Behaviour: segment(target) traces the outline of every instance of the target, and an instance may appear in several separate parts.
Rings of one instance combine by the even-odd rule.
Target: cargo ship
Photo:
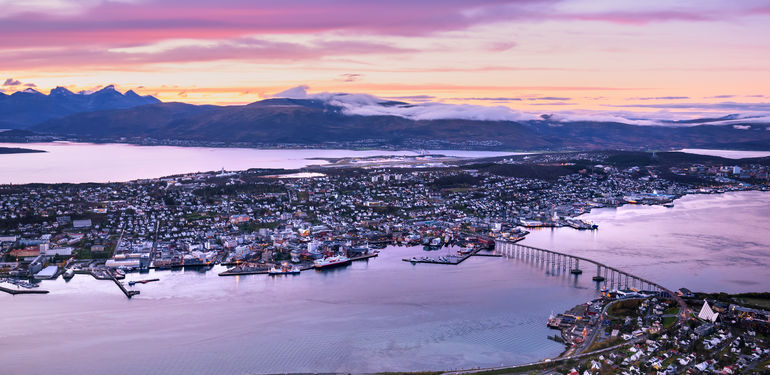
[[[350,258],[342,255],[335,255],[337,256],[328,257],[314,261],[314,269],[322,269],[343,266],[350,264],[351,262]]]

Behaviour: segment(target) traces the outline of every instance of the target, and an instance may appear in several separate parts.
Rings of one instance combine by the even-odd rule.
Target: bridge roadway
[[[549,262],[556,266],[567,266],[567,259],[580,260],[597,265],[597,276],[602,267],[607,275],[607,270],[621,275],[626,275],[626,286],[630,277],[655,288],[660,292],[666,293],[680,305],[680,312],[676,323],[672,328],[680,325],[689,315],[689,309],[683,299],[663,286],[643,278],[622,271],[618,269],[587,258],[545,249],[522,245],[507,241],[497,240],[495,246],[496,251],[505,255],[514,256],[530,257],[536,261],[545,264]],[[560,363],[565,361],[590,357],[602,353],[609,352],[622,347],[646,340],[646,335],[644,335],[610,347],[598,350],[571,355],[559,358],[550,359],[514,366],[503,366],[488,368],[453,371],[443,373],[455,375],[492,371],[510,370],[515,373],[517,368]],[[556,259],[543,257],[545,255],[558,256]],[[620,278],[617,285],[621,283]],[[572,262],[569,262],[571,268]]]
[[[675,293],[659,284],[644,278],[623,271],[619,269],[591,259],[579,256],[564,253],[501,240],[497,240],[495,244],[495,250],[499,253],[511,256],[531,256],[538,262],[564,268],[569,264],[571,273],[573,271],[572,264],[575,259],[575,269],[579,269],[579,261],[593,264],[597,266],[597,276],[603,277],[602,281],[606,284],[608,271],[610,273],[611,279],[611,285],[615,283],[614,275],[618,275],[617,286],[622,285],[622,277],[625,276],[625,285],[627,289],[629,279],[637,281],[640,286],[646,284],[655,291],[665,293],[675,300],[680,306],[680,311],[686,312],[687,306],[683,299]],[[600,274],[602,269],[604,269],[604,275]]]

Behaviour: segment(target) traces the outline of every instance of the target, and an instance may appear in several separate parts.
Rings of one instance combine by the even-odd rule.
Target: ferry
[[[275,265],[268,270],[268,274],[272,276],[281,275],[300,274],[301,270],[295,266],[290,266],[285,263],[279,267]]]
[[[350,258],[342,255],[337,255],[332,257],[328,257],[314,261],[314,269],[322,269],[343,266],[350,264],[351,262]]]

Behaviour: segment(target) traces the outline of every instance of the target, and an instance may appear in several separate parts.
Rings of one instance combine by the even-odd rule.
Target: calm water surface
[[[161,278],[160,282],[137,286],[142,294],[128,301],[112,283],[77,274],[73,280],[42,281],[42,288],[52,291],[47,295],[12,296],[0,293],[0,351],[3,361],[2,374],[47,374],[63,367],[74,373],[147,374],[176,374],[308,372],[359,372],[452,369],[523,363],[560,354],[562,346],[546,338],[553,333],[544,326],[547,316],[596,297],[596,285],[590,279],[592,269],[580,276],[550,275],[544,269],[516,259],[473,257],[458,266],[412,265],[399,259],[427,253],[418,248],[388,247],[376,258],[327,272],[305,271],[300,276],[271,278],[265,275],[218,277],[219,267],[209,272],[181,271],[154,271],[146,275],[128,274],[128,279]],[[715,195],[694,195],[675,200],[675,208],[627,205],[617,209],[599,209],[585,216],[601,226],[593,232],[564,229],[534,231],[523,243],[583,255],[658,281],[672,289],[684,286],[694,290],[739,292],[768,290],[770,283],[770,242],[766,223],[770,221],[770,193],[744,192]]]
[[[597,209],[581,217],[595,222],[600,228],[596,231],[578,231],[566,228],[535,230],[521,243],[533,246],[552,249],[596,259],[658,282],[673,290],[683,287],[699,291],[724,291],[729,292],[770,291],[770,192],[737,192],[723,194],[686,196],[675,201],[675,207],[627,205],[616,209]]]
[[[0,147],[17,147],[47,151],[46,153],[0,154],[0,184],[49,183],[70,183],[124,181],[165,176],[176,174],[217,170],[245,170],[251,168],[284,168],[291,169],[327,163],[323,160],[316,160],[311,158],[361,157],[383,155],[418,155],[418,152],[371,150],[367,151],[303,149],[299,150],[275,149],[151,146],[141,146],[126,144],[100,144],[61,142],[46,143],[0,143]],[[489,157],[517,154],[509,152],[435,150],[430,153],[464,157]]]
[[[687,153],[704,155],[715,156],[734,159],[747,158],[763,157],[770,156],[770,151],[751,151],[729,150],[703,149],[683,149],[678,151]]]
[[[569,276],[547,276],[543,270],[513,259],[474,257],[458,266],[410,264],[399,259],[425,253],[421,248],[388,247],[378,258],[354,263],[346,268],[322,272],[306,271],[297,276],[272,278],[266,275],[219,277],[214,273],[158,271],[145,275],[129,274],[127,279],[158,277],[162,281],[137,287],[142,294],[128,301],[112,283],[77,274],[71,281],[44,281],[41,287],[51,291],[50,295],[0,296],[0,352],[3,358],[2,374],[48,374],[55,369],[66,369],[72,373],[149,374],[179,374],[307,372],[361,372],[463,368],[526,362],[558,355],[564,347],[546,338],[554,332],[544,326],[548,315],[594,298],[596,290],[589,277],[577,281]]]

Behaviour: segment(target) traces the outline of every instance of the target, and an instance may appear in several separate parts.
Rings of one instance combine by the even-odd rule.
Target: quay
[[[113,275],[111,278],[112,280],[120,289],[126,296],[129,300],[130,299],[135,295],[141,294],[140,293],[140,291],[131,290],[131,291],[127,290],[123,284],[116,278]]]
[[[261,269],[243,270],[241,271],[233,269],[222,272],[217,275],[219,276],[232,276],[247,275],[264,274],[268,274],[269,269]],[[373,253],[365,254],[358,256],[349,258],[351,262],[356,261],[377,257],[379,253],[374,251]],[[304,271],[314,269],[313,263],[306,265],[300,266],[300,271]]]
[[[267,274],[269,271],[268,267],[264,269],[258,268],[260,269],[253,269],[239,270],[233,269],[222,272],[217,275],[219,276],[231,276],[246,275],[263,274]],[[301,268],[301,270],[310,269],[308,268]]]
[[[12,295],[23,294],[46,294],[50,292],[48,290],[30,289],[23,289],[19,288],[19,289],[8,288],[4,286],[0,286],[0,291],[8,293]]]
[[[457,265],[461,263],[472,256],[477,255],[482,248],[477,248],[466,254],[462,256],[448,255],[442,258],[447,260],[443,260],[429,257],[422,257],[402,258],[402,261],[409,262],[415,264],[419,263],[434,264],[440,264]],[[496,256],[498,255],[486,254],[481,255],[484,256]]]

